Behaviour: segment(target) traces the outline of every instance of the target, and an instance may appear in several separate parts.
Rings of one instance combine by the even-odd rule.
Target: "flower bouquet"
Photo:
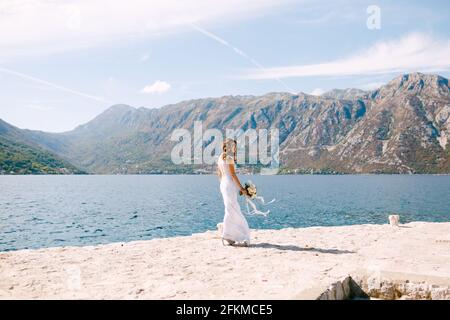
[[[257,189],[255,185],[250,181],[249,181],[244,184],[244,188],[246,191],[248,197],[252,199],[256,198],[257,196]]]
[[[252,201],[253,199],[258,200],[264,205],[270,204],[271,203],[275,201],[275,199],[271,200],[270,202],[266,203],[263,197],[257,195],[257,189],[255,184],[254,184],[250,181],[249,181],[244,184],[244,188],[246,192],[245,198],[246,202],[247,210],[247,214],[252,215],[261,215],[266,216],[270,213],[270,209],[265,212],[258,210],[254,202]],[[252,209],[251,211],[249,206],[251,206],[253,210]]]

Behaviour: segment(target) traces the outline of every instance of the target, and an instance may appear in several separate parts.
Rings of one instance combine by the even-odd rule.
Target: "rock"
[[[349,299],[350,297],[350,293],[351,291],[349,285],[349,280],[347,280],[351,277],[348,277],[341,281],[338,281],[330,285],[328,289],[321,294],[317,299],[320,300],[342,300]],[[346,282],[346,289],[344,289],[344,282]]]
[[[383,282],[382,281],[379,293],[379,296],[384,299],[395,299],[396,297],[396,288],[394,284],[393,283]]]
[[[442,286],[425,282],[414,282],[407,280],[400,280],[377,279],[374,277],[367,279],[367,291],[371,297],[375,297],[383,299],[417,300],[437,300],[450,299],[450,287],[446,286],[442,287]]]
[[[336,300],[335,291],[335,290],[332,286],[327,290],[327,294],[328,300]]]
[[[431,293],[431,299],[434,300],[445,300],[450,299],[450,289],[446,288],[432,288]]]
[[[328,300],[336,300],[336,285],[335,283],[331,285],[328,290]]]
[[[350,277],[346,277],[342,282],[342,286],[344,294],[345,299],[350,299],[351,297],[350,281],[351,279]]]
[[[318,300],[335,300],[335,296],[332,289],[332,286],[331,286],[319,296]]]
[[[366,299],[370,298],[366,291],[369,292],[369,289],[367,283],[363,279],[359,279],[355,281],[350,275],[347,279],[348,279],[348,283],[350,290],[350,298],[352,299],[356,297]]]
[[[338,281],[335,286],[335,294],[336,300],[344,300],[345,298],[344,290],[341,281]]]

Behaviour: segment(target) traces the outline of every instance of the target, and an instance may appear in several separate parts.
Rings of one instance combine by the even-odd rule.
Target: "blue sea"
[[[185,235],[214,229],[223,216],[223,205],[217,177],[205,175],[129,175],[123,176],[85,175],[81,176],[0,176],[0,251],[59,246],[77,246]],[[297,175],[293,176],[242,176],[241,181],[251,180],[257,185],[259,194],[269,200],[276,198],[275,202],[261,209],[271,209],[269,216],[247,216],[251,228],[276,229],[291,227],[326,226],[374,223],[387,223],[387,216],[392,213],[400,214],[401,222],[420,221],[450,221],[450,176],[416,175]]]

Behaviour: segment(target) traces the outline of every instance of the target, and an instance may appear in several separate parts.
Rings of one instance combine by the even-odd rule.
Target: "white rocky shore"
[[[368,294],[374,298],[419,299],[450,299],[450,223],[436,223],[414,222],[395,227],[388,225],[360,225],[336,227],[318,227],[276,230],[252,230],[252,245],[248,247],[231,247],[222,245],[216,230],[191,236],[82,247],[66,247],[16,251],[0,253],[0,299],[58,299],[62,298],[75,299],[318,299],[341,299]]]

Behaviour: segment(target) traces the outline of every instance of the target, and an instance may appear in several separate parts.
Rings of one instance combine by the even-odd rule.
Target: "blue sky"
[[[273,0],[225,1],[187,0],[146,1],[131,0],[121,4],[101,0],[81,1],[5,0],[0,5],[0,92],[2,99],[0,118],[19,127],[55,132],[66,131],[86,122],[115,103],[123,103],[138,107],[158,107],[188,99],[228,95],[261,94],[277,91],[301,92],[319,94],[330,89],[353,87],[372,89],[388,81],[400,73],[412,71],[432,72],[448,77],[450,73],[450,42],[449,19],[450,5],[448,1],[310,1]],[[369,29],[366,22],[371,15],[366,9],[375,4],[380,10],[380,29]]]

